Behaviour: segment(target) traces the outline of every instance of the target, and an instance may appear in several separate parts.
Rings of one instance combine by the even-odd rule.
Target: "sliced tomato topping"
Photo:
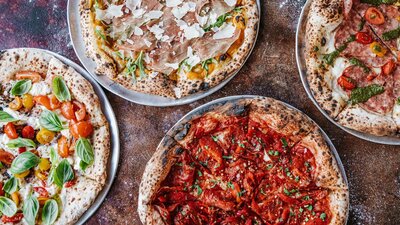
[[[70,181],[69,181],[64,184],[65,189],[66,188],[69,188],[75,185],[76,184],[76,180],[75,179]]]
[[[2,220],[3,223],[15,223],[20,222],[23,218],[23,216],[24,218],[23,213],[16,213],[14,216],[10,217],[9,217],[5,215],[3,215],[1,220]]]
[[[373,37],[367,33],[365,32],[359,32],[355,34],[355,39],[358,43],[365,44],[369,44],[373,42]]]
[[[69,126],[71,134],[73,135],[73,137],[77,139],[81,137],[86,138],[90,136],[93,132],[93,128],[92,124],[88,121],[80,121],[82,122],[73,123]]]
[[[28,79],[35,83],[40,81],[42,78],[40,74],[36,72],[30,71],[20,71],[15,75],[16,77],[16,79]]]
[[[33,140],[35,136],[35,131],[33,127],[28,125],[29,126],[25,126],[22,130],[22,137],[24,138],[31,139]]]
[[[59,138],[58,143],[58,154],[63,158],[67,158],[69,155],[69,149],[68,140],[65,136],[61,136],[61,138]]]
[[[385,65],[382,66],[382,71],[384,75],[389,75],[393,73],[396,68],[396,65],[394,61],[392,60],[388,61]]]
[[[15,125],[11,122],[7,123],[4,127],[4,132],[7,136],[7,137],[11,139],[15,139],[18,138],[18,134],[16,130]]]
[[[85,119],[86,117],[86,109],[85,105],[77,101],[73,101],[74,106],[78,109],[75,110],[75,116],[77,121],[81,121]]]
[[[61,107],[61,102],[59,101],[55,95],[50,95],[49,98],[50,102],[50,106],[53,110],[58,109]]]
[[[48,192],[45,188],[41,187],[33,187],[34,191],[39,194],[40,197],[49,197],[49,193]]]
[[[372,24],[376,25],[380,25],[384,23],[385,23],[385,18],[381,11],[378,8],[374,7],[370,7],[366,10],[365,15],[365,20]]]
[[[50,100],[48,96],[44,96],[44,95],[42,96],[35,96],[34,99],[35,102],[45,107],[46,109],[51,110],[52,110],[51,103],[50,105]]]
[[[345,90],[351,90],[355,88],[356,86],[355,81],[351,78],[343,75],[339,77],[337,81],[340,87],[341,87]]]
[[[72,102],[63,102],[61,106],[61,112],[64,117],[69,120],[77,119],[75,117],[74,104],[73,106]]]

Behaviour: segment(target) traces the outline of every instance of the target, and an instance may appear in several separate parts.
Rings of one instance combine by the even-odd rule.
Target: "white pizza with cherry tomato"
[[[356,130],[378,136],[398,136],[400,129],[400,67],[398,66],[400,57],[400,14],[398,1],[392,0],[314,0],[311,4],[306,30],[306,45],[307,79],[315,99],[328,114],[341,125]]]
[[[106,179],[106,168],[110,147],[110,138],[108,124],[101,110],[100,102],[90,83],[73,69],[47,53],[39,50],[29,49],[16,49],[4,51],[0,53],[0,167],[0,201],[1,223],[20,224],[73,224],[87,210],[103,187]]]

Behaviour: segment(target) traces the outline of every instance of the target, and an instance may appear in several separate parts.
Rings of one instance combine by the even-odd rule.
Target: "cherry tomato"
[[[61,106],[61,112],[64,117],[69,120],[75,119],[74,105],[70,102],[63,102]]]
[[[385,65],[382,66],[382,71],[384,75],[388,75],[392,74],[396,67],[396,65],[394,61],[392,60],[388,61]]]
[[[3,215],[1,220],[2,220],[3,223],[15,223],[20,222],[23,218],[23,216],[24,218],[23,213],[16,213],[14,216],[10,217],[9,217],[5,215]]]
[[[40,197],[49,197],[49,193],[48,192],[45,188],[41,187],[33,187],[33,190],[38,193]]]
[[[92,124],[88,121],[80,121],[82,122],[73,123],[69,126],[71,133],[73,136],[73,137],[77,139],[81,137],[85,138],[92,134],[93,130],[93,128]]]
[[[367,33],[365,32],[359,32],[355,34],[355,39],[358,43],[365,44],[369,44],[373,42],[373,37]]]
[[[55,137],[55,133],[44,128],[43,128],[37,133],[36,138],[36,140],[41,144],[47,144],[51,142],[54,138]]]
[[[35,83],[35,82],[39,82],[42,78],[40,74],[36,72],[30,71],[21,71],[17,73],[16,76],[17,79],[28,79]]]
[[[32,127],[28,125],[29,126],[25,126],[22,130],[22,136],[23,138],[34,139],[35,135],[35,131],[34,131],[33,127]]]
[[[41,105],[43,105],[46,109],[51,110],[52,110],[50,102],[50,98],[49,100],[48,96],[35,96],[34,99],[34,101]]]
[[[345,90],[351,90],[355,88],[356,86],[354,80],[346,76],[343,75],[339,77],[337,81],[340,87],[341,87]]]
[[[370,23],[375,25],[379,25],[385,23],[385,19],[383,14],[382,13],[378,8],[374,7],[370,7],[366,10],[365,15],[365,19]]]
[[[34,100],[32,95],[30,94],[24,94],[22,97],[22,103],[24,107],[28,110],[31,110],[34,106]]]
[[[67,158],[69,156],[69,152],[68,141],[66,137],[65,136],[61,136],[61,137],[58,141],[58,154],[63,158]]]
[[[26,150],[26,147],[19,147],[18,149],[18,153],[21,154],[21,153],[26,152],[27,148]]]
[[[2,149],[0,149],[0,162],[10,165],[14,159],[14,155]]]
[[[4,133],[9,137],[7,138],[14,139],[18,138],[18,135],[15,127],[13,123],[10,122],[8,123],[4,126]]]
[[[77,121],[81,121],[85,119],[86,115],[86,109],[85,105],[77,101],[73,101],[74,106],[77,108],[75,112],[75,116],[77,120]]]
[[[367,80],[370,81],[374,80],[377,76],[375,73],[372,73],[367,76]]]
[[[53,110],[55,109],[59,109],[61,107],[61,103],[57,98],[55,95],[50,95],[49,97],[50,101],[50,105]]]
[[[64,184],[64,187],[68,188],[74,186],[76,184],[76,180],[75,179],[70,181],[69,181]]]

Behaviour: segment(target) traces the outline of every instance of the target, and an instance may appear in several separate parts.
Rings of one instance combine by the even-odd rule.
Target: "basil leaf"
[[[350,95],[350,103],[353,105],[360,103],[366,102],[367,101],[372,97],[376,95],[382,94],[385,91],[383,86],[377,84],[373,84],[368,86],[353,89]]]
[[[9,217],[13,216],[17,211],[17,208],[14,202],[8,198],[1,196],[0,199],[0,211],[5,215]]]
[[[20,138],[10,140],[6,145],[7,145],[7,147],[11,148],[28,147],[36,148],[36,145],[34,141],[30,139],[22,138],[18,137]]]
[[[12,177],[4,184],[3,189],[6,193],[11,194],[15,192],[16,190],[17,192],[18,186],[18,181],[14,176]]]
[[[11,94],[15,96],[22,95],[28,93],[32,86],[32,81],[30,80],[24,79],[26,80],[21,80],[15,83],[13,86],[11,90]]]
[[[50,162],[53,164],[57,163],[58,159],[58,155],[54,148],[52,147],[50,147],[50,154],[49,152],[50,158]]]
[[[57,97],[58,100],[62,102],[65,101],[70,101],[71,99],[70,91],[65,83],[65,82],[61,76],[55,76],[57,77],[53,78],[52,85],[53,94]]]
[[[83,161],[80,161],[79,165],[82,171],[85,171],[88,166],[90,165]]]
[[[400,27],[396,28],[398,29],[391,30],[386,32],[382,34],[382,39],[385,41],[389,41],[395,39],[397,39],[400,35]]]
[[[45,225],[49,225],[53,224],[56,220],[58,215],[58,205],[56,201],[52,199],[50,199],[46,201],[44,206],[42,210],[42,221]]]
[[[38,199],[30,194],[24,202],[23,209],[24,220],[30,225],[34,225],[36,220],[36,218],[39,208],[39,204]]]
[[[56,132],[60,131],[64,129],[63,125],[60,119],[57,114],[51,111],[46,110],[44,111],[43,111],[39,119],[39,122],[41,126],[48,130]]]
[[[67,182],[74,179],[74,173],[71,166],[67,160],[65,159],[64,158],[56,168],[53,176],[54,182],[57,186],[61,187]]]
[[[13,161],[11,165],[10,171],[14,174],[18,174],[30,169],[38,165],[40,161],[40,158],[31,152],[29,151],[27,151],[17,156]]]
[[[52,168],[50,169],[47,181],[47,184],[50,185],[54,183],[55,169],[54,167],[50,167]]]
[[[0,111],[0,122],[14,122],[19,120],[17,119],[16,119],[9,114],[9,113],[2,111]]]
[[[203,29],[206,32],[210,31],[213,27],[221,27],[223,24],[231,15],[230,13],[226,13],[218,17],[215,23],[210,25],[207,27]]]
[[[94,156],[93,149],[88,139],[84,138],[79,138],[77,142],[75,147],[78,157],[84,162],[83,166],[80,164],[83,171],[87,168],[86,167],[92,164],[94,160]]]

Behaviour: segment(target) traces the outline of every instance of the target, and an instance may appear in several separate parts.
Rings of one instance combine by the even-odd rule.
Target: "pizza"
[[[249,54],[256,38],[259,18],[256,0],[169,0],[165,1],[149,0],[129,0],[115,1],[93,0],[80,0],[80,6],[81,26],[86,48],[86,54],[97,64],[96,73],[107,77],[126,88],[134,91],[176,99],[210,89],[231,76],[240,68]]]
[[[400,27],[399,20],[400,16],[399,5],[395,0],[313,0],[309,11],[306,30],[306,49],[307,79],[315,99],[322,108],[332,118],[345,127],[377,136],[398,136],[400,127],[400,66],[398,68]]]
[[[143,224],[313,224],[345,224],[347,216],[348,202],[348,188],[339,170],[338,165],[318,127],[306,116],[278,101],[270,98],[256,98],[254,99],[244,99],[215,106],[182,122],[168,134],[146,166],[140,187],[139,194],[138,213]]]
[[[74,224],[90,206],[104,186],[107,174],[106,167],[110,150],[110,136],[108,123],[102,112],[100,102],[90,83],[74,70],[43,50],[29,49],[14,49],[0,52],[0,208],[1,224]]]

